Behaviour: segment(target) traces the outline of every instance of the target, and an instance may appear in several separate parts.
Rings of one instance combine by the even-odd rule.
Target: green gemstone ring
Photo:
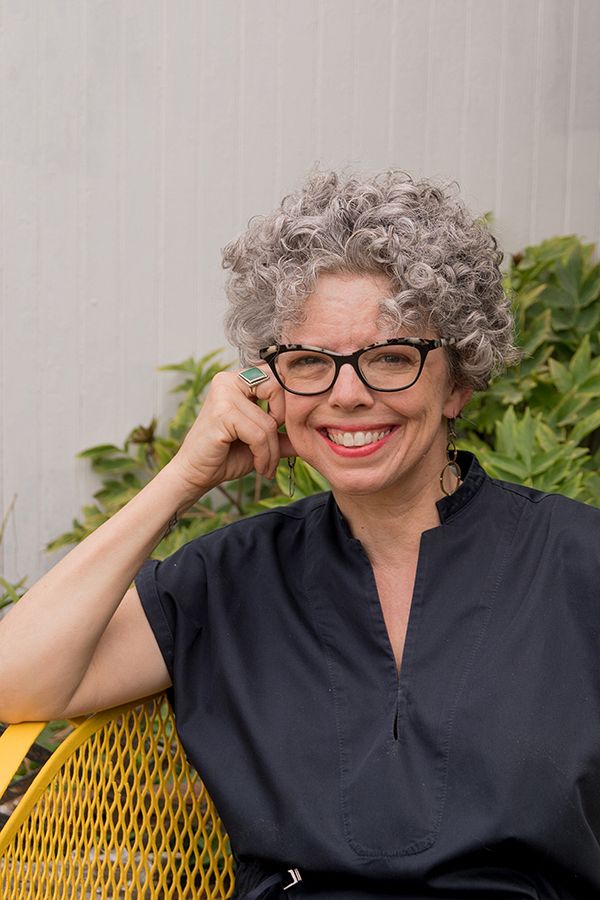
[[[257,367],[250,367],[238,373],[239,377],[248,385],[252,394],[255,394],[256,388],[259,384],[269,380],[269,375]]]

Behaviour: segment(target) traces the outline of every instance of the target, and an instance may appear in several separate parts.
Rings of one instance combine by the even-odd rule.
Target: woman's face
[[[372,390],[362,383],[350,365],[343,365],[334,386],[326,394],[304,397],[285,392],[286,427],[297,454],[312,465],[328,479],[334,491],[351,494],[386,493],[439,482],[439,474],[444,464],[447,435],[445,418],[456,417],[470,396],[471,389],[457,389],[450,380],[444,349],[436,349],[428,354],[423,370],[417,383],[404,391],[385,393]],[[378,324],[381,299],[391,296],[391,283],[384,275],[332,273],[319,275],[314,292],[305,302],[306,320],[300,324],[291,326],[284,335],[285,342],[311,345],[346,354],[381,340],[409,335],[384,332]],[[359,446],[343,446],[340,436],[345,432],[354,433],[361,431],[369,441]],[[438,336],[429,333],[410,336],[431,338]]]

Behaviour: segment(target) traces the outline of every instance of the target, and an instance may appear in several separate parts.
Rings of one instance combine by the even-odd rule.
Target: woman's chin
[[[374,495],[386,490],[391,487],[390,479],[379,476],[378,478],[374,473],[362,473],[354,471],[340,474],[336,472],[329,475],[323,473],[328,480],[332,490],[335,493],[359,496],[367,496]]]

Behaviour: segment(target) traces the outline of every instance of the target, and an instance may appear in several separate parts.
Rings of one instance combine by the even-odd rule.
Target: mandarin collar
[[[454,493],[439,500],[436,504],[441,524],[445,524],[464,508],[479,492],[485,481],[490,480],[474,455],[467,451],[459,451],[457,459],[462,475],[462,484]],[[333,519],[341,530],[345,537],[351,540],[355,540],[344,517],[339,508],[332,493],[330,492],[328,505],[333,514]]]
[[[439,500],[436,504],[441,523],[444,524],[465,507],[478,492],[488,477],[476,458],[472,453],[465,451],[459,451],[457,460],[462,474],[462,484],[454,493]]]

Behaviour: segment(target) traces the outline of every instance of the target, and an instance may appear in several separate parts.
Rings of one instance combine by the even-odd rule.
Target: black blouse
[[[354,899],[383,894],[411,898],[558,898],[570,900],[600,895],[600,511],[564,498],[489,479],[474,459],[463,453],[464,485],[438,504],[441,525],[423,533],[401,671],[398,675],[369,561],[359,541],[352,537],[331,494],[323,494],[244,520],[191,542],[163,563],[147,562],[137,579],[137,590],[173,680],[172,700],[181,740],[216,804],[241,860],[264,860],[284,869],[296,865],[304,875],[302,896]]]

